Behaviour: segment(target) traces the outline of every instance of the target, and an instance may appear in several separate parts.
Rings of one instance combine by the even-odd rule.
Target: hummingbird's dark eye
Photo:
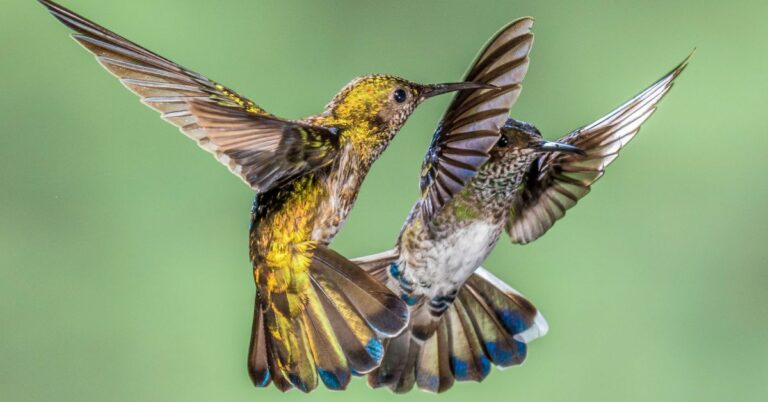
[[[497,143],[497,146],[500,147],[507,147],[509,144],[509,140],[506,136],[502,135],[499,139]]]
[[[407,98],[407,94],[405,90],[401,89],[394,90],[393,97],[396,103],[404,103]]]

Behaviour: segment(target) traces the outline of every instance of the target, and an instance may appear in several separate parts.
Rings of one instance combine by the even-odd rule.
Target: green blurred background
[[[537,1],[449,1],[326,2],[159,0],[67,0],[65,5],[184,65],[232,87],[278,115],[295,118],[315,113],[352,77],[382,71],[425,83],[457,80],[480,47],[503,24],[522,15],[534,15],[536,40],[524,91],[512,115],[535,124],[551,140],[606,113],[668,71],[696,46],[699,52],[659,110],[586,199],[542,239],[524,248],[502,241],[485,266],[529,296],[548,318],[551,333],[532,345],[525,365],[492,373],[483,384],[461,384],[437,397],[414,391],[398,400],[633,401],[768,401],[768,200],[766,107],[768,103],[768,3],[761,1],[582,1],[565,4]],[[1,401],[215,401],[291,400],[382,401],[394,398],[386,391],[369,389],[364,381],[355,381],[344,394],[321,390],[308,396],[253,388],[244,370],[254,289],[247,254],[247,230],[252,194],[241,182],[124,89],[67,36],[67,30],[33,0],[5,0],[0,17],[0,391]],[[351,257],[390,248],[416,195],[420,162],[448,96],[421,106],[370,174],[357,204],[333,247]]]

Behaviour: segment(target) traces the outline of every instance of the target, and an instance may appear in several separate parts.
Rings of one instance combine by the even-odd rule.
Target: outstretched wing
[[[468,181],[489,158],[488,153],[498,140],[500,135],[499,131],[506,119],[510,109],[520,94],[522,81],[527,71],[529,62],[528,55],[532,45],[533,35],[530,31],[534,19],[525,17],[510,23],[497,33],[483,49],[465,76],[464,81],[491,84],[500,88],[470,90],[457,93],[438,126],[422,167],[421,184],[422,197],[421,204],[423,217],[427,220],[465,186]]]
[[[654,112],[659,101],[671,88],[675,79],[684,70],[690,56],[673,70],[648,88],[606,116],[595,122],[571,133],[558,141],[579,147],[587,154],[584,156],[556,152],[542,155],[532,164],[523,190],[515,201],[506,225],[507,231],[513,243],[526,244],[543,235],[556,221],[564,216],[567,209],[572,207],[590,191],[590,186],[602,176],[606,167],[617,157],[619,152],[638,132],[641,126]]]
[[[73,38],[95,55],[100,64],[116,76],[128,88],[141,97],[143,103],[162,113],[162,118],[180,128],[182,132],[212,154],[256,191],[266,191],[283,180],[304,171],[329,163],[338,147],[338,139],[333,131],[278,119],[235,92],[150,51],[49,0],[40,0],[53,16],[75,31]]]
[[[264,192],[297,176],[329,164],[334,158],[339,147],[339,137],[335,130],[283,120],[268,116],[257,115],[241,108],[225,106],[211,102],[194,100],[189,103],[189,113],[196,118],[196,128],[185,130],[189,135],[197,138],[200,145],[216,155],[218,160],[258,191]]]

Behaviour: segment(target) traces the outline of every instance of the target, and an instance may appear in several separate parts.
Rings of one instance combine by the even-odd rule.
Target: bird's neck
[[[370,122],[344,119],[327,111],[311,119],[311,123],[328,127],[338,127],[340,138],[341,148],[333,164],[326,169],[322,179],[323,184],[327,190],[327,195],[321,203],[319,211],[319,222],[312,234],[313,239],[326,243],[330,242],[342,225],[357,198],[361,185],[372,165],[386,148],[393,134],[385,131],[378,125]]]
[[[355,150],[351,143],[347,142],[342,146],[336,160],[321,180],[326,188],[325,197],[320,203],[318,220],[312,235],[313,239],[322,243],[329,243],[335,236],[349,213],[357,198],[362,183],[372,164],[373,160],[361,157]]]
[[[534,156],[530,155],[520,155],[512,158],[493,159],[484,164],[468,184],[465,190],[477,202],[503,208],[508,207],[522,187]]]
[[[322,114],[313,119],[313,123],[318,125],[335,127],[339,128],[339,133],[342,144],[347,143],[351,146],[350,152],[354,153],[355,161],[364,165],[366,169],[380,156],[394,136],[396,131],[379,119],[367,114],[359,114],[339,113],[338,108],[332,108],[327,110]]]
[[[427,225],[434,231],[439,231],[443,228],[449,228],[475,221],[481,221],[497,222],[505,220],[515,198],[520,190],[525,177],[526,170],[505,161],[490,161],[483,165],[476,175],[472,178],[462,191],[457,194],[442,208],[435,214]],[[411,219],[415,220],[421,212],[418,203],[414,209],[414,215]]]

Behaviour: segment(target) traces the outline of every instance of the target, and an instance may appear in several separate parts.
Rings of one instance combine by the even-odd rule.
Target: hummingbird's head
[[[560,152],[580,154],[585,154],[580,148],[568,144],[544,140],[539,130],[529,123],[509,118],[501,129],[500,137],[497,143],[491,151],[491,160],[504,160],[509,162],[513,162],[522,159],[527,159],[532,161],[534,157],[547,152]]]
[[[490,150],[490,159],[479,171],[475,180],[487,196],[499,199],[506,200],[517,192],[532,164],[540,154],[548,152],[565,152],[583,154],[582,150],[572,145],[544,140],[536,127],[528,123],[509,118],[501,129],[500,137],[496,145]]]
[[[417,106],[430,97],[460,90],[493,87],[485,84],[467,83],[428,84],[417,84],[398,77],[386,75],[369,75],[357,78],[345,86],[326,107],[326,113],[330,115],[335,122],[343,127],[348,140],[365,152],[378,155],[400,129]]]

